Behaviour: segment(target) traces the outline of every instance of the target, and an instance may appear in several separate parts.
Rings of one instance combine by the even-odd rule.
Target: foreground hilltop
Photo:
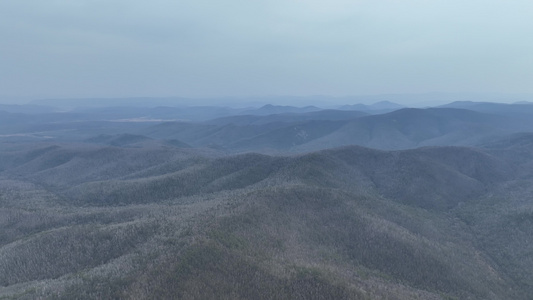
[[[0,175],[0,286],[0,296],[10,299],[32,299],[40,297],[52,299],[150,298],[211,299],[428,299],[528,299],[533,293],[533,264],[528,255],[533,248],[527,241],[531,233],[530,170],[527,166],[533,161],[531,137],[526,135],[512,139],[492,140],[480,148],[458,147],[431,147],[398,151],[388,151],[350,146],[291,156],[273,156],[258,154],[225,155],[212,149],[199,150],[153,143],[133,137],[120,138],[143,143],[134,147],[119,147],[107,144],[115,139],[102,137],[98,144],[50,143],[3,143],[1,148]]]

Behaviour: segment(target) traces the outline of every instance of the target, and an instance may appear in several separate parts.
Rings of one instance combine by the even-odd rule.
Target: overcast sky
[[[533,1],[529,0],[323,0],[150,0],[0,0],[0,95],[5,98],[168,96],[197,97],[285,95],[329,95],[333,96],[402,93],[448,92],[533,93]]]

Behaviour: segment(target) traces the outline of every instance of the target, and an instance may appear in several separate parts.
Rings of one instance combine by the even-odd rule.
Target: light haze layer
[[[146,1],[58,0],[6,0],[0,2],[0,94],[2,99],[61,97],[90,97],[171,96],[194,97],[289,95],[299,96],[318,95],[341,96],[348,95],[444,92],[461,93],[533,93],[533,38],[533,2],[524,0],[507,1],[499,0],[401,0],[360,1],[276,0],[265,1],[245,0],[183,0],[179,1],[161,0]]]

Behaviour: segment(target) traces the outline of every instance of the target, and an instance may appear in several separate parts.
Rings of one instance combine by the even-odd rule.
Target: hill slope
[[[503,152],[459,147],[437,147],[398,151],[384,151],[352,146],[293,156],[273,156],[254,154],[215,157],[211,152],[152,145],[143,149],[92,145],[88,148],[72,144],[2,144],[0,158],[0,297],[19,299],[47,298],[52,299],[100,299],[104,298],[145,299],[181,298],[186,299],[387,299],[393,297],[397,299],[528,299],[533,293],[533,264],[528,257],[533,246],[526,242],[531,230],[530,176],[523,170],[525,159],[517,162]],[[506,146],[506,151],[524,151],[519,143]]]

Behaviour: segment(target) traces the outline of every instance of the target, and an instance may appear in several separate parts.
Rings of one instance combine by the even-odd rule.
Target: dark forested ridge
[[[509,111],[502,114],[453,108],[405,109],[374,115],[338,110],[317,111],[313,106],[298,111],[290,107],[267,107],[233,116],[198,122],[189,122],[92,120],[88,117],[76,123],[73,115],[65,115],[58,122],[49,122],[45,113],[32,119],[35,124],[16,118],[28,112],[5,112],[0,139],[0,299],[530,299],[533,294],[533,245],[530,241],[533,234],[533,136],[523,118],[509,119]],[[281,110],[281,114],[266,115],[260,112]],[[133,108],[128,117],[141,118]]]

